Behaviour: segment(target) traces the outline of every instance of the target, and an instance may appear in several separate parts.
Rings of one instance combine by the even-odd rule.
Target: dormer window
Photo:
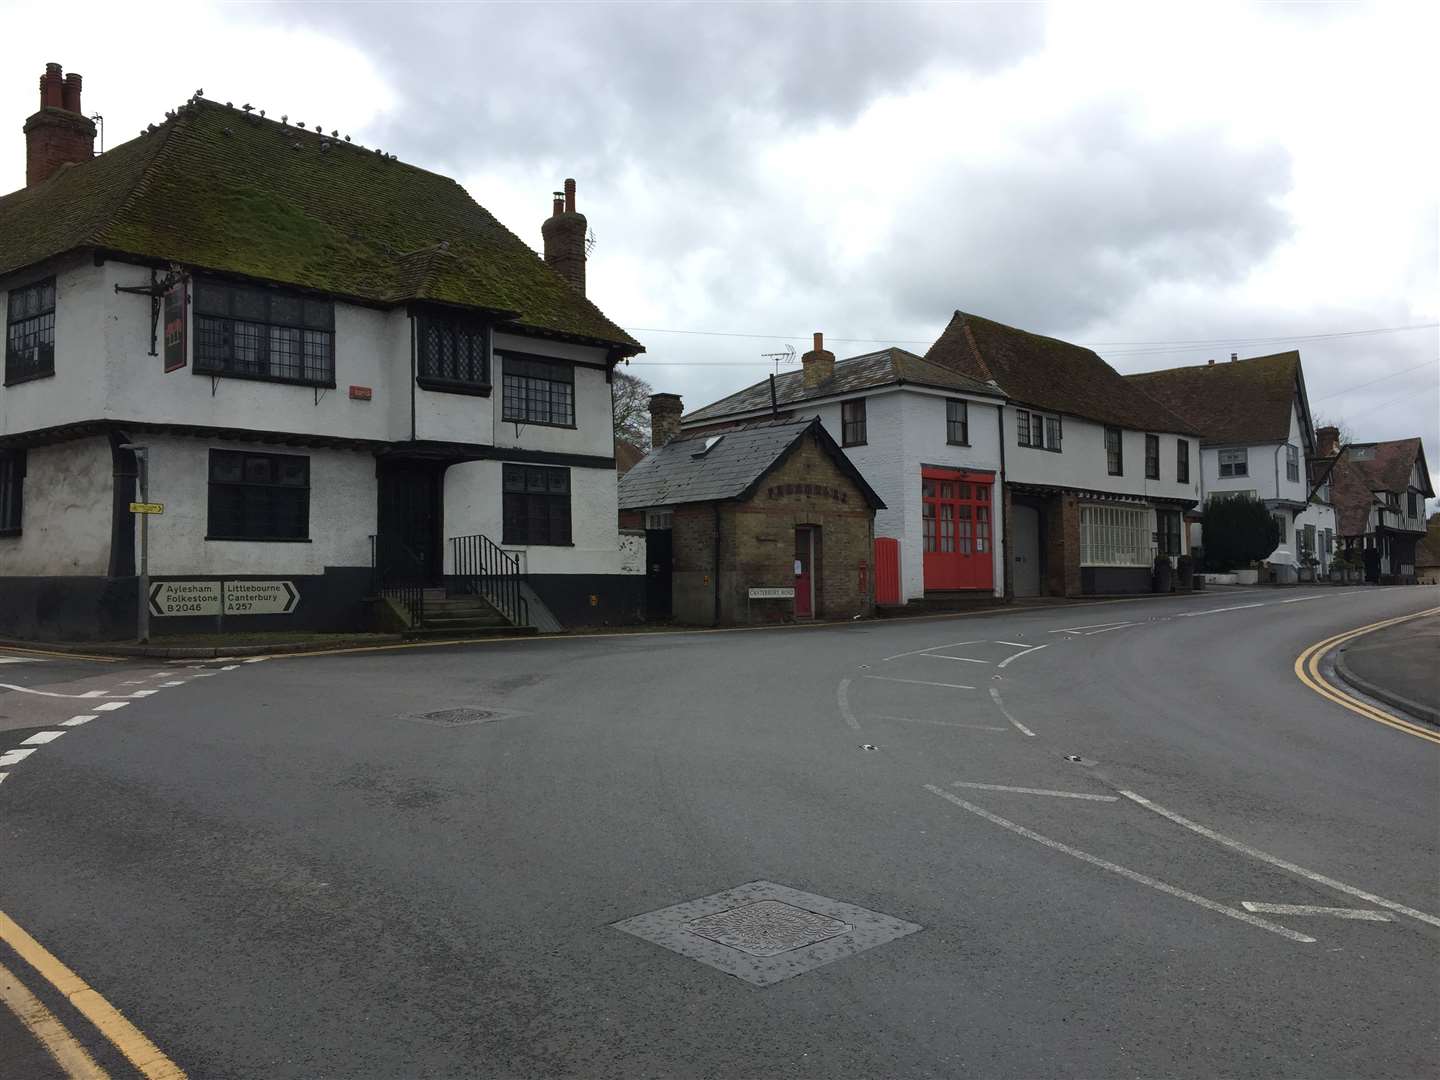
[[[9,385],[54,375],[54,352],[56,297],[55,278],[50,278],[9,292],[7,307],[7,323],[4,384]]]
[[[195,283],[194,316],[195,329],[194,370],[198,374],[291,383],[321,387],[335,387],[334,305],[331,301],[282,290],[234,284],[213,279],[197,278]]]

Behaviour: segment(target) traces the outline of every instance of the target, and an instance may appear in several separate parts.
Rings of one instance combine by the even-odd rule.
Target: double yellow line
[[[73,1007],[109,1040],[146,1080],[186,1080],[186,1074],[113,1006],[4,913],[0,911],[0,939],[67,998]],[[0,1003],[9,1007],[71,1080],[108,1080],[107,1073],[56,1016],[7,969],[0,965]]]
[[[1298,656],[1294,664],[1294,672],[1302,683],[1325,698],[1368,719],[1405,732],[1440,746],[1440,732],[1410,722],[1352,696],[1325,679],[1320,670],[1320,661],[1328,651],[1358,636],[1425,616],[1440,613],[1440,606],[1412,614],[1384,620],[1339,634],[1311,645]]]

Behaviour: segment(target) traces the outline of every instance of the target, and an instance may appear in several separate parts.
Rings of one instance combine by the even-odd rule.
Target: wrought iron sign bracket
[[[158,356],[158,327],[161,316],[163,300],[166,292],[182,278],[184,272],[177,266],[172,265],[163,278],[157,276],[156,270],[152,268],[150,272],[150,284],[146,286],[127,286],[115,285],[115,293],[122,293],[149,296],[151,303],[150,356]]]

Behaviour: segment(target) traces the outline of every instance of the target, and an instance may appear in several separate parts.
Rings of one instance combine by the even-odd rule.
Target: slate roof
[[[885,505],[815,416],[747,424],[716,434],[682,435],[650,453],[618,480],[620,510],[744,498],[811,431],[862,492],[874,508],[883,509]],[[718,439],[707,452],[703,450],[708,439]]]
[[[1418,438],[1350,445],[1341,453],[1332,475],[1332,499],[1337,515],[1337,529],[1342,536],[1357,536],[1365,534],[1370,509],[1375,502],[1374,492],[1381,491],[1403,494],[1408,491],[1410,473],[1418,459],[1424,484],[1423,493],[1427,499],[1435,496],[1424,457],[1422,440]],[[1373,449],[1373,456],[1363,459],[1355,457],[1355,449]]]
[[[804,402],[893,385],[910,385],[998,397],[1003,396],[995,387],[931,363],[903,349],[893,347],[837,361],[831,377],[813,387],[805,387],[803,371],[789,371],[776,377],[776,398],[779,406],[788,407]],[[771,408],[770,385],[767,379],[686,415],[681,422],[690,424]]]
[[[1299,352],[1293,350],[1274,355],[1125,375],[1126,379],[1202,432],[1202,445],[1254,445],[1289,441],[1291,411],[1301,384],[1301,362]]]
[[[1090,349],[1016,328],[957,310],[948,326],[924,357],[928,361],[981,381],[994,380],[1010,401],[1134,430],[1200,435],[1200,430],[1131,383]]]
[[[43,183],[0,197],[0,275],[68,251],[88,248],[307,288],[351,299],[388,305],[423,300],[513,314],[513,323],[539,332],[615,346],[623,356],[644,350],[452,180],[341,141],[202,99],[184,107],[156,129],[84,163],[64,166]]]

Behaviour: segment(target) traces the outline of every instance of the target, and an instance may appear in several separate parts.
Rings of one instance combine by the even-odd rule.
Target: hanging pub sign
[[[185,367],[187,363],[187,328],[188,277],[181,276],[164,292],[164,371],[168,373]]]

